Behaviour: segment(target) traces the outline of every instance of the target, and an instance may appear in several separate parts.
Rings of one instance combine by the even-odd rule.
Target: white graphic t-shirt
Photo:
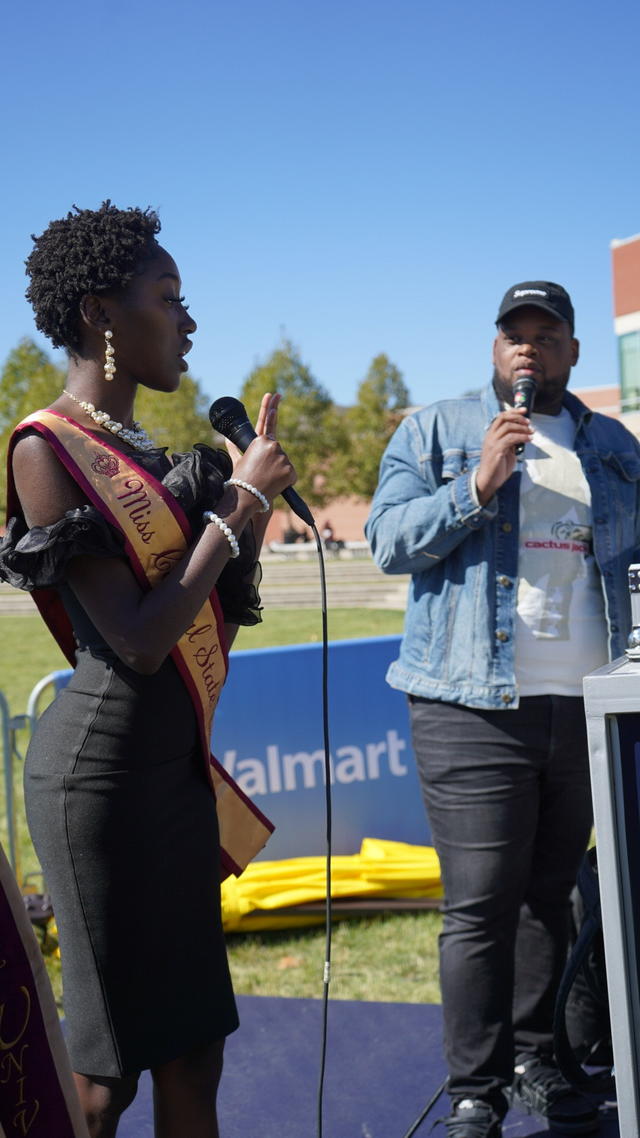
[[[522,696],[550,693],[581,696],[583,676],[607,662],[607,641],[603,593],[593,555],[590,490],[574,449],[575,423],[566,408],[558,416],[530,415],[535,434],[524,450],[520,496],[520,539],[515,651],[516,679]]]

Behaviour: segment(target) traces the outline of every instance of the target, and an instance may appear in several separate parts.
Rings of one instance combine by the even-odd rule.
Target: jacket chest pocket
[[[616,546],[624,548],[635,539],[638,489],[640,482],[640,459],[632,452],[608,453],[600,459],[592,457],[587,460],[586,471],[591,485],[593,517],[596,526],[608,524],[616,529]]]
[[[443,453],[442,459],[441,478],[444,483],[454,479],[479,465],[481,452],[480,450],[467,452],[459,449],[451,449]]]
[[[611,453],[602,458],[603,467],[609,476],[620,479],[624,483],[631,484],[635,490],[635,485],[640,479],[640,459],[632,452],[623,452],[619,453]]]

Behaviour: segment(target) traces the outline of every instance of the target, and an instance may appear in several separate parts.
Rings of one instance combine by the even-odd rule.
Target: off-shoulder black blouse
[[[22,516],[9,519],[5,535],[0,542],[0,579],[28,592],[37,588],[60,587],[64,596],[67,564],[77,555],[126,558],[123,537],[94,506],[88,504],[69,511],[53,525],[28,529]],[[201,532],[203,510],[214,509],[224,490],[223,483],[231,474],[231,461],[226,453],[198,443],[191,452],[184,454],[174,454],[170,463],[163,447],[136,454],[135,461],[162,482],[180,503],[191,525],[194,537]],[[260,621],[260,600],[257,588],[261,575],[252,528],[248,526],[239,538],[240,556],[229,561],[221,573],[216,586],[226,622],[252,626]]]

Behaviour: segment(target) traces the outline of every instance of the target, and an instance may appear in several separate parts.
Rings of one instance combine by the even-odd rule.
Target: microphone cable
[[[313,532],[317,549],[320,579],[322,633],[322,677],[321,681],[325,788],[326,861],[325,866],[325,955],[323,973],[322,1014],[319,1074],[317,1094],[317,1119],[316,1130],[317,1138],[323,1138],[323,1115],[328,1035],[329,992],[331,976],[332,924],[332,878],[331,874],[332,842],[332,808],[328,686],[329,670],[328,635],[328,612],[324,548],[314,520],[309,526]],[[444,1078],[427,1104],[402,1138],[413,1138],[447,1087],[448,1078]]]
[[[332,809],[328,690],[328,615],[326,577],[322,541],[315,524],[311,526],[316,542],[320,575],[322,627],[322,690],[325,793],[326,848],[325,891],[325,955],[323,973],[322,1018],[320,1064],[317,1100],[317,1137],[323,1138],[323,1108],[328,1032],[329,990],[331,975],[332,919],[332,892],[331,869],[332,843]]]
[[[322,631],[322,691],[325,792],[326,847],[325,890],[325,954],[323,974],[322,1018],[319,1075],[317,1097],[317,1138],[323,1138],[323,1114],[328,1036],[329,991],[331,976],[332,922],[332,889],[331,868],[332,846],[332,808],[328,686],[328,612],[325,565],[322,541],[314,521],[311,527],[316,542],[320,575]],[[445,1090],[448,1082],[446,1077],[424,1108],[402,1138],[413,1138]]]
[[[322,688],[326,832],[325,957],[323,975],[322,1022],[320,1067],[317,1100],[317,1138],[323,1138],[323,1103],[328,1031],[328,1011],[331,964],[331,937],[332,907],[331,884],[332,827],[331,768],[329,733],[328,680],[328,639],[326,579],[322,541],[309,508],[292,486],[282,491],[282,496],[291,508],[313,532],[318,550],[320,573],[322,625]],[[228,439],[244,453],[256,436],[255,430],[242,403],[233,397],[224,396],[214,401],[209,410],[209,419],[214,430]]]
[[[446,1089],[449,1078],[445,1078],[445,1080],[440,1084],[427,1104],[406,1133],[403,1136],[403,1138],[412,1138],[424,1121],[439,1099]]]
[[[322,1011],[319,1072],[317,1095],[316,1138],[323,1138],[323,1116],[328,1034],[329,993],[331,977],[332,925],[332,807],[328,685],[329,675],[327,587],[323,544],[314,520],[310,525],[316,543],[320,576],[322,635],[322,676],[321,680],[324,764],[325,782],[325,830],[326,851],[325,874],[325,955],[323,973]],[[445,1090],[448,1082],[446,1077],[422,1111],[402,1138],[413,1138]]]

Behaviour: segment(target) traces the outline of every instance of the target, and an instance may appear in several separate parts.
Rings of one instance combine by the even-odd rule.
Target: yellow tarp
[[[226,931],[244,931],[271,928],[281,928],[318,923],[323,917],[295,913],[296,906],[325,900],[326,891],[326,858],[321,856],[251,863],[239,878],[229,877],[222,883],[222,910],[223,924]],[[359,855],[335,856],[331,859],[332,898],[414,898],[442,896],[439,861],[433,848],[371,838],[364,838]],[[281,913],[283,909],[291,909],[291,913]]]

